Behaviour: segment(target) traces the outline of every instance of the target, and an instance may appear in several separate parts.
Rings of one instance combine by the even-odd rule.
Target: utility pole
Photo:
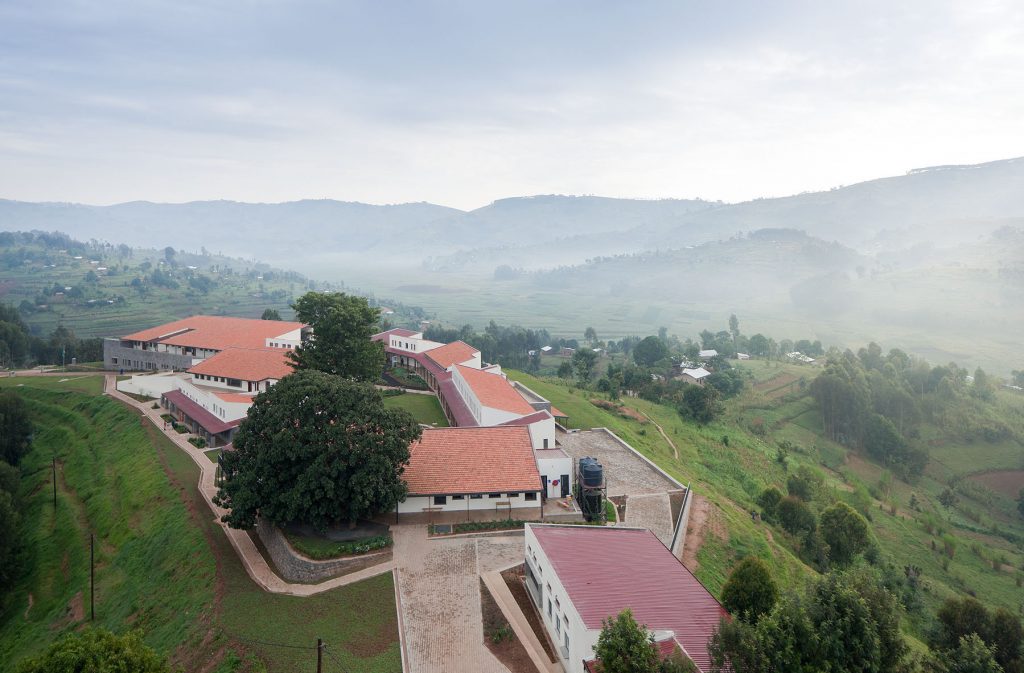
[[[322,673],[322,661],[323,643],[321,638],[317,638],[317,673]]]
[[[53,484],[53,500],[54,510],[56,510],[57,504],[57,479],[55,461],[55,456],[52,460]]]
[[[91,617],[91,621],[95,621],[95,610],[94,587],[94,534],[90,534],[90,597]]]

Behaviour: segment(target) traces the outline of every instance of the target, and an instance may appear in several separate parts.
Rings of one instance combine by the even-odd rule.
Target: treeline
[[[922,474],[928,460],[927,451],[921,446],[919,429],[922,422],[927,421],[941,427],[952,435],[969,441],[979,438],[994,442],[1014,436],[1014,431],[996,412],[991,403],[994,397],[994,384],[982,369],[975,370],[973,376],[953,363],[933,367],[923,360],[913,357],[896,348],[884,354],[879,344],[872,343],[856,352],[830,353],[827,368],[811,383],[810,390],[821,411],[824,433],[829,438],[850,447],[862,448],[906,481]]]
[[[480,350],[482,359],[487,362],[500,364],[504,367],[529,370],[534,370],[539,358],[529,356],[529,350],[537,351],[544,346],[550,345],[560,347],[568,342],[564,340],[552,341],[550,334],[545,330],[533,330],[515,326],[500,326],[492,320],[482,333],[475,332],[471,325],[465,325],[459,329],[453,329],[432,325],[424,331],[424,339],[445,343],[460,340]]]
[[[21,564],[18,530],[24,505],[19,493],[21,475],[18,466],[31,447],[33,429],[24,401],[13,391],[2,391],[0,395],[0,614],[5,610],[7,593],[20,573]]]
[[[93,362],[102,360],[102,340],[98,338],[80,339],[75,336],[74,332],[62,326],[58,326],[46,339],[33,335],[22,319],[18,309],[10,305],[0,303],[0,370],[22,368],[43,364],[70,364],[75,358],[79,362]]]

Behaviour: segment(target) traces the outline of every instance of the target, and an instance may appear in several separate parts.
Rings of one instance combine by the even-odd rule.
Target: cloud
[[[742,199],[820,189],[930,164],[974,162],[1024,154],[1019,119],[1024,118],[1024,11],[1013,2],[933,3],[739,3],[613,2],[435,3],[238,2],[202,3],[37,3],[16,0],[0,5],[0,109],[0,181],[6,198],[104,203],[138,199],[175,201],[214,198],[263,201],[323,197],[383,203],[426,200],[471,208],[505,196],[535,193],[598,193],[617,196]]]

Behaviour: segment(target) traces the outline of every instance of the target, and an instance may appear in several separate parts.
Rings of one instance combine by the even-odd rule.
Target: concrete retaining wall
[[[392,552],[390,548],[384,550],[350,558],[319,561],[307,558],[292,548],[280,530],[261,519],[257,524],[256,532],[282,577],[290,582],[316,583],[391,560]]]

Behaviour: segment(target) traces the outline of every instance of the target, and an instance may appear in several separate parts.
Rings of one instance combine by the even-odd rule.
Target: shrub
[[[191,444],[200,449],[205,448],[207,444],[205,439],[201,437],[192,437],[188,439]]]

